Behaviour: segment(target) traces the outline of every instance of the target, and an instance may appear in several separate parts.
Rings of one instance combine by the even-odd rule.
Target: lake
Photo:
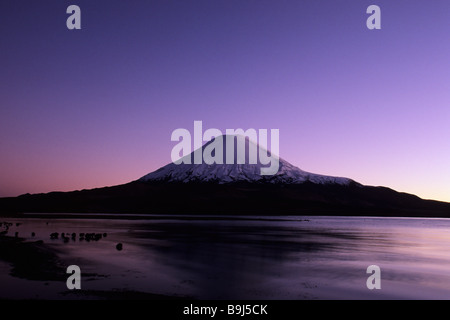
[[[29,241],[43,240],[45,245],[56,251],[63,264],[80,266],[82,291],[111,292],[128,291],[158,294],[173,297],[187,297],[197,299],[265,299],[269,300],[340,299],[450,299],[450,219],[419,218],[276,216],[125,216],[120,219],[88,219],[67,217],[63,218],[47,217],[38,219],[30,214],[30,218],[0,218],[12,223],[7,235],[14,237],[15,233]],[[79,299],[81,295],[74,295],[67,289],[65,281],[50,281],[32,280],[11,276],[11,265],[0,260],[0,299]],[[375,264],[381,268],[381,290],[368,290],[366,268]],[[79,233],[107,233],[106,237],[96,241],[79,240]],[[77,234],[76,240],[49,239],[52,232]],[[118,242],[124,244],[121,252],[115,248]],[[86,293],[85,299],[95,298]]]

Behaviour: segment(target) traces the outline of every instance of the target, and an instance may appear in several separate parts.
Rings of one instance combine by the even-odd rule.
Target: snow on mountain
[[[226,135],[224,139],[223,154],[224,164],[206,164],[203,160],[201,164],[194,164],[194,152],[182,158],[188,159],[191,164],[187,164],[183,163],[179,164],[171,163],[157,170],[146,175],[139,179],[141,181],[155,181],[178,182],[188,183],[189,182],[216,182],[220,184],[243,181],[250,182],[262,182],[280,184],[300,184],[308,181],[317,184],[331,184],[348,185],[356,182],[347,178],[330,176],[315,174],[304,171],[282,159],[278,158],[279,164],[279,168],[277,173],[273,175],[261,175],[261,169],[270,165],[264,165],[260,162],[258,157],[256,164],[249,164],[249,151],[251,147],[255,148],[259,152],[267,152],[267,150],[244,137],[240,136],[232,136]],[[236,142],[240,139],[245,139],[246,147],[245,159],[237,151],[237,142],[235,145],[234,159],[233,164],[226,164],[226,150],[225,146],[230,140],[236,138]],[[202,146],[202,152],[213,140]],[[239,164],[238,159],[245,164]]]

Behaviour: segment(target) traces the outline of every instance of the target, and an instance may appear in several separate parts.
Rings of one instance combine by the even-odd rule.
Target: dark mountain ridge
[[[273,176],[262,176],[257,174],[262,165],[236,164],[169,164],[135,181],[121,185],[86,190],[66,192],[52,192],[44,194],[29,194],[8,198],[0,198],[0,215],[15,215],[28,212],[39,213],[93,213],[170,214],[185,215],[190,214],[259,215],[331,215],[378,216],[441,217],[450,217],[450,203],[422,199],[412,194],[401,193],[385,187],[365,186],[351,179],[313,174],[302,170],[278,157],[279,171]],[[247,147],[254,142],[244,139]],[[203,145],[202,150],[209,144]],[[242,138],[237,137],[235,142]]]

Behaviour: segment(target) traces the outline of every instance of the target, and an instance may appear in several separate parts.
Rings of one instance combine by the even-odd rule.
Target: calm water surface
[[[41,240],[58,251],[62,261],[68,265],[76,263],[82,270],[82,290],[127,290],[204,299],[450,299],[450,220],[442,219],[357,217],[234,217],[216,216],[212,217],[188,216],[191,218],[159,216],[158,219],[133,220],[125,219],[93,219],[53,218],[3,219],[14,223],[7,234],[14,236],[15,232],[30,241]],[[0,261],[0,298],[47,298],[70,299],[65,282],[33,281],[9,276],[11,265]],[[74,241],[50,240],[51,232],[79,233],[84,232],[107,233],[107,237],[97,241]],[[381,290],[368,290],[366,268],[374,264],[381,268]],[[123,251],[117,251],[115,247],[118,242],[123,243]]]

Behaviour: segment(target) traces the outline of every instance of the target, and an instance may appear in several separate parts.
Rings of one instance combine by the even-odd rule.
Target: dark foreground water
[[[206,217],[170,217],[160,216],[156,219],[135,220],[119,219],[28,218],[24,219],[3,219],[15,224],[9,228],[8,236],[17,235],[31,241],[41,240],[52,249],[56,250],[63,264],[80,266],[82,275],[81,284],[86,298],[96,298],[87,293],[101,291],[114,292],[133,291],[202,299],[450,299],[450,220],[442,219],[354,217]],[[0,261],[0,298],[77,299],[67,287],[65,281],[53,281],[31,280],[10,275],[12,264]],[[366,285],[367,276],[366,270],[369,265],[378,265],[381,269],[381,290],[369,290]],[[77,233],[76,240],[49,239],[52,232]],[[79,233],[108,233],[98,241],[79,240]],[[116,246],[121,241],[124,250],[118,251]]]

